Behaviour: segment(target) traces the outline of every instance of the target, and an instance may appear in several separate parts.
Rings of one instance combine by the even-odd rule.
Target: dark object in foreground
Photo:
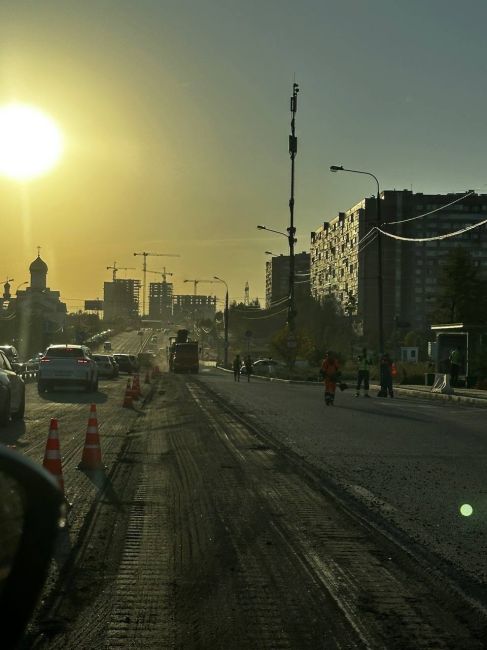
[[[53,478],[44,470],[23,456],[5,447],[0,446],[0,486],[2,494],[0,505],[0,625],[3,649],[16,648],[35,606],[44,583],[59,525],[63,501],[63,495]]]

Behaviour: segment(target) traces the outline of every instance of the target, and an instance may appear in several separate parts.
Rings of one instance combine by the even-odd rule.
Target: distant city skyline
[[[298,4],[285,0],[195,0],[191,1],[111,0],[73,5],[54,0],[34,4],[5,0],[0,7],[0,34],[3,52],[0,74],[0,106],[14,100],[41,108],[62,128],[66,151],[58,167],[49,174],[26,184],[0,177],[0,216],[3,242],[0,273],[15,278],[12,289],[28,279],[25,270],[36,255],[37,244],[49,266],[49,285],[58,290],[72,311],[76,300],[103,297],[103,283],[112,277],[106,267],[116,259],[121,266],[141,266],[132,253],[143,249],[182,255],[166,263],[177,293],[190,293],[183,279],[219,276],[229,282],[230,298],[243,297],[246,280],[250,283],[250,297],[265,297],[265,250],[287,254],[286,239],[255,230],[259,222],[283,231],[287,227],[290,171],[287,141],[290,130],[289,100],[294,77],[301,87],[297,117],[296,202],[297,251],[309,250],[310,232],[376,191],[369,179],[328,173],[331,163],[371,171],[378,176],[383,190],[406,189],[427,193],[487,191],[484,173],[486,90],[482,81],[485,64],[483,26],[487,17],[487,6],[478,0],[451,6],[439,1],[344,0],[340,3],[305,0]],[[224,285],[205,286],[203,292],[223,297]],[[139,270],[126,275],[143,280]]]

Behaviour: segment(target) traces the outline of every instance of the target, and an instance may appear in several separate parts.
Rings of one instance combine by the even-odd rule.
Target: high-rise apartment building
[[[118,319],[122,319],[128,321],[138,318],[139,304],[140,280],[128,279],[117,279],[113,281],[104,283],[104,320],[110,322]]]
[[[282,255],[274,256],[266,262],[266,308],[270,308],[274,304],[289,296],[289,287],[290,259],[289,255]],[[306,252],[302,252],[294,255],[295,265],[295,296],[309,295],[310,289],[310,254]]]
[[[213,320],[216,313],[216,297],[212,296],[185,294],[177,294],[173,296],[173,320],[182,320],[193,321],[207,319]]]
[[[149,319],[168,321],[172,316],[173,292],[173,284],[163,281],[164,282],[152,283],[149,284]]]
[[[334,295],[345,311],[350,304],[356,304],[355,314],[362,325],[364,336],[373,344],[377,342],[378,317],[378,259],[376,234],[373,230],[377,223],[376,198],[366,198],[311,233],[311,293],[318,300],[329,294]],[[458,246],[468,249],[478,267],[487,272],[487,232],[484,226],[469,231],[457,237],[423,242],[410,242],[395,240],[382,235],[383,317],[385,337],[390,336],[395,327],[422,329],[428,327],[437,296],[438,277],[443,262],[451,250]],[[407,191],[387,191],[381,193],[381,221],[384,225],[383,229],[398,236],[425,239],[455,231],[487,219],[487,195],[472,193],[433,195]]]

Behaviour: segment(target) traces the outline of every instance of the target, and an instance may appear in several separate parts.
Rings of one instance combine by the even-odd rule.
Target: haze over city
[[[289,99],[294,78],[301,88],[297,118],[296,201],[297,251],[309,250],[309,232],[375,191],[370,179],[329,174],[330,163],[371,170],[379,177],[383,189],[405,188],[432,193],[486,188],[484,172],[486,94],[482,82],[485,65],[483,28],[487,12],[484,3],[360,1],[320,2],[198,0],[191,2],[116,1],[72,3],[46,1],[39,3],[3,1],[0,7],[0,35],[3,53],[0,74],[0,105],[16,100],[39,108],[56,121],[64,137],[64,154],[53,171],[27,183],[0,178],[0,208],[3,240],[10,243],[2,252],[3,267],[18,284],[28,279],[27,269],[39,247],[49,266],[48,285],[60,291],[70,310],[81,307],[83,299],[102,297],[103,283],[112,277],[106,267],[116,259],[120,266],[136,266],[140,271],[128,275],[142,278],[140,258],[133,258],[133,251],[148,250],[182,255],[164,262],[174,276],[175,292],[189,292],[184,278],[225,276],[232,296],[241,299],[246,280],[252,297],[264,297],[264,250],[287,253],[285,238],[255,230],[259,222],[284,231],[289,221]],[[223,285],[208,286],[205,291],[223,297]]]

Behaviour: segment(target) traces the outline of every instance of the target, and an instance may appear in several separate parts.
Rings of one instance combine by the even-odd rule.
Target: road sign
[[[252,338],[252,331],[248,330],[245,333],[245,337],[249,339]]]

